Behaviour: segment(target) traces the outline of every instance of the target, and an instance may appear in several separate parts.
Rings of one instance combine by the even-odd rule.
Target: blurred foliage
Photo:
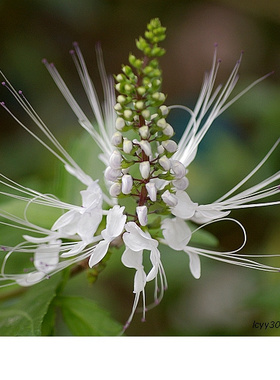
[[[211,64],[213,44],[218,41],[222,62],[219,78],[225,80],[241,50],[245,50],[238,89],[270,71],[276,72],[247,94],[233,106],[216,122],[201,145],[196,161],[190,168],[190,193],[194,200],[201,202],[213,201],[241,180],[264,156],[279,136],[280,102],[279,76],[280,58],[280,4],[276,1],[267,3],[245,0],[241,3],[228,0],[212,1],[166,0],[164,4],[161,0],[134,2],[126,0],[84,0],[78,1],[0,0],[1,24],[1,44],[0,67],[15,87],[22,90],[59,140],[94,178],[98,178],[104,169],[96,161],[96,148],[91,147],[92,141],[83,134],[76,120],[40,62],[42,58],[54,59],[59,70],[84,109],[89,108],[68,52],[73,41],[79,41],[97,90],[101,95],[99,76],[96,66],[94,47],[97,42],[101,41],[106,65],[109,73],[117,73],[122,63],[126,63],[128,52],[133,51],[134,41],[151,17],[160,17],[168,32],[167,55],[162,60],[164,91],[168,93],[168,104],[180,103],[192,106],[195,102],[204,72]],[[147,323],[140,323],[140,316],[136,315],[126,335],[279,335],[280,328],[262,330],[253,328],[253,322],[280,321],[280,279],[278,274],[263,273],[202,259],[202,277],[199,281],[192,278],[188,268],[188,256],[162,248],[162,259],[166,271],[169,287],[161,304],[147,313]],[[85,272],[71,278],[60,295],[64,310],[56,315],[56,328],[54,332],[47,329],[48,321],[54,318],[53,309],[45,310],[39,302],[31,312],[37,315],[37,321],[32,328],[35,333],[62,335],[83,334],[79,327],[81,315],[72,316],[73,303],[77,300],[81,308],[90,312],[108,309],[114,319],[124,323],[130,312],[133,300],[133,273],[120,264],[121,252],[115,250],[106,268],[94,285],[88,284]],[[46,192],[53,192],[64,200],[79,201],[79,184],[63,172],[63,168],[12,120],[4,111],[0,109],[0,160],[2,173],[24,184]],[[267,254],[280,253],[280,229],[279,206],[262,209],[250,209],[232,213],[247,229],[249,239],[244,253]],[[35,286],[22,295],[9,298],[10,288],[1,289],[0,329],[6,329],[6,335],[13,334],[12,327],[7,325],[12,315],[23,327],[31,319],[22,312],[22,302],[36,293],[51,306],[56,286],[56,276],[52,283],[48,281]],[[206,229],[219,238],[221,250],[231,249],[239,245],[238,232],[230,223],[217,223]],[[280,153],[278,148],[261,171],[256,174],[255,181],[279,170]],[[2,87],[0,96],[25,123],[30,124],[27,117]],[[170,116],[173,125],[179,135],[186,124],[185,115],[179,113]],[[152,298],[153,289],[148,289],[148,297]],[[89,324],[89,329],[96,334],[94,328]],[[14,207],[11,203],[1,207]],[[16,238],[8,235],[4,239]],[[63,320],[68,320],[68,328]],[[86,311],[85,318],[90,319]]]

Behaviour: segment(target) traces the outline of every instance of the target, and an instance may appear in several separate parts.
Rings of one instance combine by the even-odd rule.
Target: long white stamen
[[[252,177],[263,165],[268,159],[273,152],[279,144],[280,142],[280,137],[266,155],[254,169],[241,181],[228,192],[217,200],[216,202],[220,202],[225,199],[230,195],[232,194],[238,189]],[[274,180],[278,179],[280,177],[278,177],[280,172],[279,172],[275,175],[276,177]]]

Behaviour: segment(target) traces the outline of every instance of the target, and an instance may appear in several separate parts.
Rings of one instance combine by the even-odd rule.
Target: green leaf
[[[108,312],[100,307],[93,301],[84,297],[72,296],[61,296],[58,300],[62,311],[63,319],[74,336],[114,336],[120,334],[122,330],[122,326],[110,317]]]
[[[29,289],[24,295],[11,305],[11,299],[9,306],[2,305],[0,309],[0,336],[40,336],[42,332],[42,326],[44,319],[47,314],[50,305],[56,294],[56,289],[60,281],[61,277],[60,275],[56,275],[47,280],[43,281]],[[50,323],[54,323],[53,318],[46,319],[44,327],[44,332],[52,330]]]

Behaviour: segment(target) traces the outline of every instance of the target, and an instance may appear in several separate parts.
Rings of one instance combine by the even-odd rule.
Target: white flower
[[[125,244],[126,248],[125,252],[123,254],[122,261],[125,266],[131,267],[136,269],[134,291],[136,294],[132,312],[127,322],[125,327],[127,327],[132,319],[136,309],[140,293],[143,292],[143,299],[144,297],[144,289],[146,282],[154,280],[159,274],[160,280],[160,289],[157,288],[157,280],[155,286],[155,303],[159,302],[163,295],[164,290],[167,288],[167,284],[164,270],[162,265],[158,248],[158,241],[152,238],[148,232],[145,232],[133,222],[128,222],[125,226],[126,231],[123,236],[123,240]],[[150,259],[152,267],[147,275],[145,274],[142,262],[143,250],[147,250],[150,251]],[[143,312],[143,320],[145,317],[145,301],[144,299]],[[159,289],[160,291],[160,296],[157,295]]]
[[[172,158],[179,161],[187,168],[194,159],[197,153],[198,146],[213,123],[225,110],[242,96],[254,86],[267,77],[267,75],[255,81],[241,92],[231,99],[229,100],[238,80],[238,72],[241,62],[242,54],[235,65],[229,78],[224,86],[220,85],[214,90],[214,85],[221,60],[217,60],[217,47],[214,54],[212,66],[210,72],[205,74],[203,85],[194,110],[192,110],[185,106],[178,105],[170,106],[168,110],[177,109],[183,109],[190,115],[190,119],[184,132],[178,144],[178,149]]]
[[[99,242],[93,251],[89,260],[89,266],[92,267],[102,260],[106,254],[108,250],[110,243],[123,232],[124,226],[126,221],[126,217],[127,216],[123,215],[124,207],[119,207],[121,206],[117,205],[110,209],[107,216],[106,227],[101,233],[103,240]]]
[[[82,206],[78,208],[71,210],[64,214],[56,221],[52,227],[52,231],[58,230],[59,234],[64,237],[70,237],[76,234],[78,234],[82,240],[86,245],[92,242],[93,237],[102,219],[103,212],[102,207],[102,192],[97,182],[93,182],[86,190],[81,191],[82,199]]]
[[[78,118],[79,122],[101,149],[100,159],[105,165],[104,176],[109,196],[103,193],[99,185],[77,164],[56,139],[21,92],[16,91],[6,79],[2,82],[27,113],[43,135],[39,137],[17,118],[2,101],[1,106],[26,130],[62,163],[66,171],[78,179],[86,188],[80,192],[82,200],[81,205],[75,205],[61,201],[52,195],[46,195],[18,184],[0,174],[0,184],[6,188],[0,194],[24,202],[26,206],[22,218],[0,210],[0,223],[23,231],[23,241],[14,247],[0,246],[3,256],[0,279],[4,286],[15,282],[23,286],[32,285],[73,264],[89,259],[89,267],[93,267],[103,259],[109,250],[110,245],[123,240],[125,247],[121,260],[126,267],[135,269],[133,292],[135,296],[133,306],[125,328],[130,324],[142,294],[143,298],[143,321],[146,309],[145,289],[146,283],[155,280],[154,305],[160,301],[167,286],[158,243],[164,244],[174,250],[188,253],[191,274],[198,279],[201,273],[200,256],[250,268],[276,272],[279,268],[261,264],[244,255],[237,254],[246,243],[246,231],[240,222],[227,216],[234,209],[280,204],[280,200],[269,202],[263,200],[279,193],[279,186],[271,186],[280,179],[280,171],[247,190],[236,193],[267,160],[280,141],[279,139],[262,161],[239,183],[231,190],[214,202],[203,205],[193,201],[185,190],[190,185],[186,176],[187,168],[196,156],[199,144],[216,118],[235,101],[263,78],[258,80],[232,99],[228,101],[237,81],[238,61],[225,85],[213,89],[219,65],[215,53],[210,73],[206,75],[198,101],[193,111],[183,106],[150,106],[154,113],[144,107],[165,101],[165,95],[159,92],[149,93],[153,86],[137,85],[134,89],[138,99],[126,94],[119,94],[116,105],[113,81],[105,73],[101,51],[97,50],[99,67],[105,98],[101,107],[78,45],[75,42],[72,55],[95,118],[96,125],[91,123],[74,98],[53,64],[44,63],[67,101]],[[223,221],[232,221],[242,229],[244,240],[240,247],[229,252],[222,252],[191,246],[191,236],[209,223],[217,223]],[[34,204],[64,211],[54,222],[50,230],[29,222],[28,215],[29,207]],[[174,130],[165,119],[171,109],[180,108],[188,112],[190,119],[178,144],[172,140],[164,140],[162,133],[171,138]],[[16,255],[25,255],[31,260],[21,273],[8,273],[8,261]],[[124,66],[124,74],[117,75],[116,80],[122,82],[125,77],[129,78],[129,66]],[[133,90],[133,80],[131,84],[117,83],[116,90],[126,86],[125,91]],[[151,265],[146,271],[143,262],[147,250]],[[106,225],[101,234],[97,232],[105,214]],[[198,227],[191,232],[189,221],[196,223]],[[121,205],[129,203],[127,209],[117,204],[119,195]],[[153,227],[148,233],[148,215]],[[163,238],[159,237],[159,226],[161,222]],[[158,214],[154,220],[151,214]],[[123,198],[130,201],[122,203]],[[145,104],[145,93],[148,100]],[[107,203],[103,211],[103,203]]]
[[[17,283],[22,286],[30,286],[40,281],[45,278],[47,274],[53,272],[56,268],[58,264],[59,260],[59,254],[61,242],[59,241],[55,241],[47,244],[41,244],[35,252],[34,259],[34,267],[38,270],[33,272],[32,272],[22,276],[22,277],[17,279]]]
[[[177,201],[176,205],[173,207],[171,207],[171,213],[175,216],[179,217],[183,219],[191,219],[193,216],[197,208],[198,204],[191,201],[191,200],[187,193],[181,190],[177,190],[175,194]]]
[[[183,219],[177,218],[169,219],[169,218],[162,221],[162,227],[163,235],[165,239],[165,243],[171,248],[177,251],[182,251],[186,250],[189,256],[190,262],[189,267],[190,265],[190,270],[192,274],[196,279],[200,278],[201,270],[200,265],[200,261],[199,257],[197,253],[188,251],[187,246],[191,238],[192,233],[190,229],[186,223]]]
[[[279,201],[269,202],[256,202],[279,193],[279,186],[267,187],[272,183],[280,179],[280,171],[279,171],[270,177],[238,194],[231,196],[243,185],[260,169],[270,156],[280,142],[280,138],[277,141],[259,164],[241,181],[223,196],[216,201],[212,203],[204,205],[198,205],[193,216],[190,218],[195,222],[200,224],[209,222],[213,220],[227,216],[231,211],[235,209],[257,207],[261,207],[279,204]]]
[[[76,115],[80,124],[91,136],[101,149],[103,153],[100,157],[106,166],[108,166],[110,156],[114,148],[111,142],[113,134],[115,133],[116,115],[114,111],[114,106],[116,102],[115,97],[114,84],[111,77],[107,77],[103,62],[102,52],[99,46],[97,49],[97,57],[103,86],[104,96],[104,101],[103,108],[101,108],[100,103],[97,97],[96,92],[86,66],[84,59],[77,43],[73,44],[74,50],[70,51],[72,56],[93,112],[96,119],[97,125],[94,127],[80,107],[72,95],[62,78],[53,64],[49,64],[46,60],[42,60],[66,100]]]
[[[143,296],[143,314],[142,321],[146,320],[145,319],[145,312],[146,308],[145,303],[145,288],[147,277],[142,263],[143,259],[143,250],[138,251],[134,251],[128,248],[127,247],[122,256],[121,260],[124,265],[129,268],[134,268],[136,271],[134,279],[134,288],[133,292],[135,293],[135,297],[132,309],[132,312],[129,318],[124,327],[124,331],[128,327],[131,321],[136,310],[141,292]]]

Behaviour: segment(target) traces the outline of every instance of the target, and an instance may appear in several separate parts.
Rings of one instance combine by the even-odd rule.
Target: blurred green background
[[[149,19],[158,16],[167,28],[166,55],[162,59],[164,83],[163,91],[168,94],[167,104],[181,103],[190,106],[194,105],[199,92],[204,72],[210,68],[214,43],[219,45],[218,55],[222,60],[218,81],[224,82],[243,49],[244,53],[237,90],[241,90],[249,83],[274,69],[275,73],[247,94],[218,119],[202,143],[196,160],[190,169],[190,193],[193,200],[201,203],[214,201],[243,178],[263,157],[279,136],[280,106],[280,1],[244,0],[240,1],[228,0],[213,1],[153,0],[147,1],[71,0],[0,0],[1,25],[0,68],[16,88],[23,90],[26,96],[62,144],[71,152],[79,142],[83,133],[71,111],[41,63],[43,58],[53,61],[80,104],[88,111],[88,105],[69,53],[73,41],[78,41],[82,50],[93,80],[100,95],[101,89],[95,56],[95,44],[101,42],[108,73],[119,73],[121,64],[127,62],[128,52],[135,52],[134,41],[143,32]],[[127,335],[181,336],[190,335],[279,335],[280,328],[259,330],[252,327],[254,322],[280,321],[280,278],[278,273],[263,273],[202,259],[202,276],[200,280],[193,279],[188,268],[188,258],[180,253],[172,253],[165,249],[162,254],[169,287],[160,305],[147,313],[147,323],[140,323],[141,316],[136,315]],[[37,189],[66,195],[59,179],[60,168],[56,160],[25,132],[16,123],[5,111],[0,109],[0,171],[11,178],[26,184],[33,183]],[[124,323],[129,314],[133,299],[132,289],[134,272],[122,267],[119,255],[113,255],[110,264],[93,286],[89,286],[84,273],[72,279],[66,289],[66,294],[76,294],[91,297],[107,308],[117,320]],[[231,214],[244,224],[248,233],[248,241],[244,253],[263,254],[280,253],[280,227],[279,206],[269,208],[244,210]],[[231,250],[240,244],[239,230],[229,223],[218,223],[208,228],[219,238],[221,250]],[[256,182],[279,170],[280,152],[278,148],[260,174],[255,177]],[[22,120],[29,123],[28,118],[1,85],[0,97]],[[182,131],[185,115],[179,113],[172,116],[173,125],[179,136]],[[68,331],[59,318],[56,335],[68,335]],[[95,172],[95,162],[87,160],[87,165]]]

